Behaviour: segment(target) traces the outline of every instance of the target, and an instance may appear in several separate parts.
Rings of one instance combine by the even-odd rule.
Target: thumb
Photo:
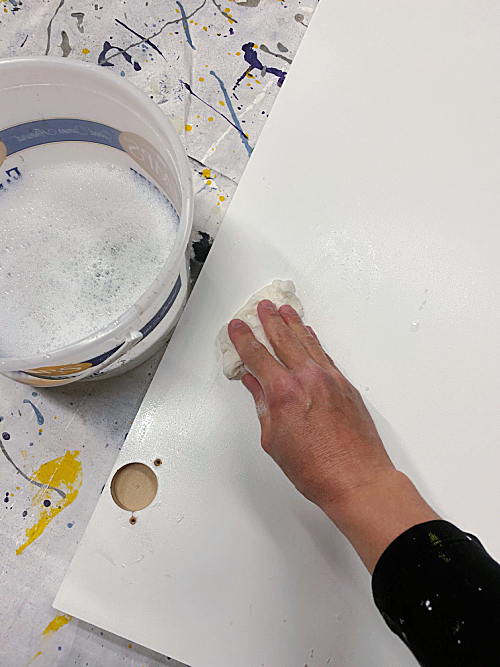
[[[257,413],[260,420],[266,411],[267,411],[267,407],[264,392],[258,380],[254,376],[247,372],[242,378],[242,382],[245,387],[249,390],[252,395],[255,402]]]

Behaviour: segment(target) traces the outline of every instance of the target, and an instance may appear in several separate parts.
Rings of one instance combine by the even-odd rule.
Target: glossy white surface
[[[220,327],[253,292],[276,278],[293,278],[310,322],[343,371],[364,393],[390,454],[444,517],[477,534],[496,559],[500,557],[498,468],[500,420],[499,306],[499,112],[500,10],[496,2],[419,2],[326,0],[320,4],[227,215],[207,263],[116,464],[162,458],[157,501],[139,514],[135,527],[113,502],[106,487],[54,604],[57,608],[198,667],[224,667],[409,666],[417,663],[386,627],[371,601],[370,581],[349,545],[321,513],[301,497],[259,447],[259,430],[249,394],[222,376],[214,341]]]

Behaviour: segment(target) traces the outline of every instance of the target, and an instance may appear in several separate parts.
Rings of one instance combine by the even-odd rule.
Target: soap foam
[[[40,167],[11,183],[0,195],[0,357],[21,357],[46,353],[77,341],[109,324],[127,310],[148,289],[166,261],[175,241],[179,218],[171,203],[149,181],[129,170],[92,162],[74,162]]]

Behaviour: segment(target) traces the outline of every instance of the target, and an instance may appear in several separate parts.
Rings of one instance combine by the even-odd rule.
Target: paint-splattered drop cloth
[[[406,643],[421,664],[426,667],[497,667],[500,663],[500,565],[493,560],[476,537],[465,533],[449,522],[436,520],[414,526],[393,541],[379,559],[373,575],[372,588],[376,605],[390,628]]]

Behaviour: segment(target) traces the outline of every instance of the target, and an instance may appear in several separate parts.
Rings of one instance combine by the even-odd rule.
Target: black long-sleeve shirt
[[[375,603],[390,629],[404,641],[423,667],[500,667],[500,565],[491,558],[477,538],[462,531],[447,521],[435,520],[414,526],[394,540],[380,557],[373,574],[372,587]]]

